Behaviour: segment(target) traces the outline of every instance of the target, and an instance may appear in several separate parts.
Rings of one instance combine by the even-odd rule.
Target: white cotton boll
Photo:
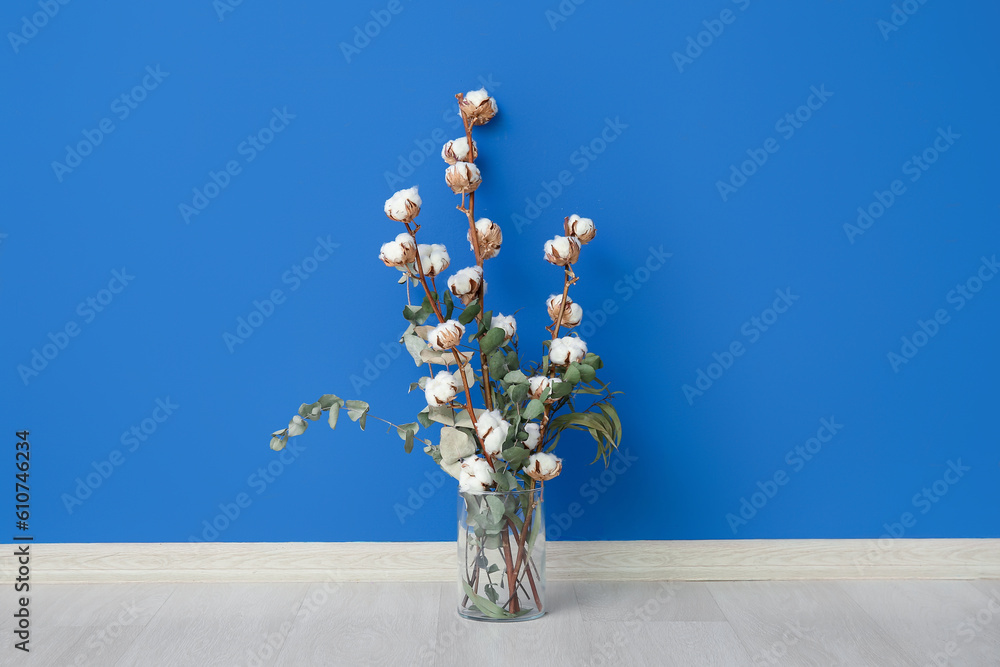
[[[564,229],[567,236],[575,237],[580,243],[585,244],[590,242],[596,235],[596,227],[592,219],[579,217],[581,216],[574,214],[566,219],[564,223]]]
[[[429,406],[441,406],[450,404],[454,399],[458,391],[458,385],[453,374],[448,371],[444,370],[437,373],[435,377],[428,380],[425,386],[425,397]]]
[[[450,257],[444,245],[438,244],[420,244],[418,248],[421,265],[424,275],[430,277],[439,275],[450,266]]]
[[[468,119],[472,125],[480,125],[484,124],[493,118],[498,111],[498,107],[494,98],[490,97],[484,88],[467,92],[459,103],[460,113]]]
[[[550,363],[556,366],[567,366],[572,363],[582,361],[587,351],[587,347],[584,341],[578,338],[572,337],[563,337],[552,341],[550,348],[549,355]]]
[[[409,233],[400,233],[393,242],[382,244],[380,251],[380,259],[388,266],[400,268],[414,261],[417,250],[416,245]]]
[[[567,295],[564,302],[562,295],[553,294],[546,301],[547,312],[554,323],[559,322],[561,317],[561,325],[570,328],[577,326],[582,320],[583,312],[581,307],[573,302]]]
[[[534,376],[529,379],[529,397],[535,399],[540,399],[545,391],[553,388],[555,383],[563,382],[557,378],[551,378],[544,376]],[[545,401],[548,403],[554,400],[550,397]]]
[[[562,326],[569,328],[573,328],[581,323],[583,316],[582,307],[576,303],[571,303],[566,311],[563,315]]]
[[[500,227],[490,219],[486,218],[481,218],[475,222],[476,235],[479,248],[480,256],[485,260],[493,258],[499,253],[502,243],[502,232]],[[476,249],[473,244],[471,230],[466,233],[467,239],[470,243],[470,248],[474,253]]]
[[[473,294],[477,291],[482,280],[483,271],[481,267],[475,266],[462,269],[448,279],[447,283],[449,288],[453,295],[460,297]]]
[[[475,106],[477,106],[490,97],[484,87],[481,89],[467,92],[464,97],[466,101]]]
[[[288,430],[288,436],[292,437],[300,435],[306,431],[307,426],[307,422],[299,416],[294,416],[289,423]]]
[[[474,163],[468,162],[456,162],[456,164],[449,166],[446,170],[446,182],[455,194],[466,194],[474,192],[479,186],[482,180],[480,171]]]
[[[461,463],[461,469],[459,475],[459,491],[469,493],[481,493],[493,484],[489,463],[484,459],[478,456],[464,458]]]
[[[495,456],[499,454],[506,439],[510,426],[509,422],[504,420],[499,410],[485,412],[477,418],[477,431],[486,453]]]
[[[540,443],[540,425],[535,423],[527,423],[524,428],[528,436],[524,443],[525,446],[530,450],[536,449]]]
[[[534,479],[541,481],[545,481],[553,478],[559,475],[561,471],[562,463],[561,459],[550,453],[539,452],[529,456],[527,464],[525,468],[525,473]]]
[[[472,146],[472,153],[470,158],[469,151],[469,143],[467,137],[463,137],[448,141],[442,148],[441,156],[450,166],[459,162],[473,162],[478,156],[478,152],[476,143],[473,139]]]
[[[580,243],[574,238],[563,236],[557,236],[544,243],[544,255],[546,260],[555,265],[562,266],[566,266],[574,263],[578,260],[580,252]]]
[[[391,196],[385,203],[384,210],[387,216],[391,219],[401,222],[410,222],[419,214],[422,201],[419,195],[417,185],[407,189],[398,191]]]
[[[512,316],[505,316],[499,313],[492,318],[491,325],[494,328],[500,328],[504,330],[505,336],[505,342],[511,340],[516,333],[517,329],[517,324],[515,318]]]
[[[459,344],[466,328],[456,320],[448,320],[430,330],[427,335],[428,344],[433,348],[440,351],[450,350]]]

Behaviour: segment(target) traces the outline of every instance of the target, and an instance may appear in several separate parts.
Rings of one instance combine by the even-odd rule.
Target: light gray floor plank
[[[0,664],[188,666],[215,665],[336,665],[426,665],[515,664],[529,654],[537,665],[682,665],[686,667],[760,665],[924,666],[941,664],[995,667],[1000,664],[1000,581],[684,582],[549,582],[546,615],[541,620],[508,624],[470,622],[458,616],[455,584],[173,584],[53,585],[32,587],[31,652],[26,655],[12,648],[12,596],[6,592],[0,627],[8,638],[0,648]],[[140,611],[126,624],[120,619],[130,605]],[[939,655],[953,640],[952,655]]]
[[[952,667],[975,667],[1000,664],[1000,612],[1000,604],[994,601],[995,612],[990,607],[988,597],[969,581],[847,581],[839,584],[883,628],[889,633],[912,660],[921,665],[935,663]]]
[[[727,621],[705,582],[621,582],[601,581],[597,582],[576,582],[574,586],[583,621],[588,622],[612,622],[641,618],[652,622],[669,621]]]
[[[308,584],[243,584],[176,584],[174,591],[116,664],[120,666],[177,665],[236,665],[255,664],[251,656],[258,655],[268,645],[269,637],[284,627],[289,629],[308,589]],[[275,655],[272,650],[270,659],[259,660],[262,665],[273,664]]]
[[[292,667],[307,665],[321,665],[353,667],[364,665],[415,665],[419,644],[433,636],[436,629],[441,585],[434,583],[356,583],[343,585],[329,585],[328,596],[317,595],[318,591],[328,591],[324,586],[315,586],[306,594],[306,603],[294,620],[294,624],[274,664]]]
[[[841,582],[711,582],[708,587],[755,663],[826,667],[833,665],[885,667],[912,667],[917,664],[904,655],[898,645],[837,585]]]
[[[686,622],[682,621],[638,622],[634,621],[590,622],[583,624],[590,638],[590,656],[583,662],[555,663],[598,667],[628,665],[651,665],[668,667],[749,667],[753,664],[744,646],[728,622]]]
[[[527,655],[531,664],[549,666],[589,664],[591,640],[582,622],[572,582],[548,582],[545,603],[548,610],[545,616],[532,621],[512,623],[495,623],[472,621],[459,617],[457,611],[459,601],[456,584],[441,584],[437,631],[432,637],[422,637],[417,640],[415,658],[411,665],[450,667],[477,665],[510,665],[524,663]]]

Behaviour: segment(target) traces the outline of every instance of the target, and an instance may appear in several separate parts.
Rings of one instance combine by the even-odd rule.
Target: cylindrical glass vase
[[[545,612],[545,530],[541,491],[541,484],[532,488],[507,491],[460,492],[458,506],[458,581],[459,614],[466,618],[485,621],[523,621],[541,617]]]

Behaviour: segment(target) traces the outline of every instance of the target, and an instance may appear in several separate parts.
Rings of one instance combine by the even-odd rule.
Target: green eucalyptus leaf
[[[318,401],[317,401],[323,410],[329,409],[335,404],[343,406],[343,400],[332,394],[323,394]]]
[[[505,333],[503,329],[497,328],[492,328],[484,335],[480,342],[482,353],[488,356],[502,344],[505,338]]]
[[[523,419],[528,420],[534,419],[542,415],[544,411],[544,403],[540,400],[536,399],[532,399],[525,408],[522,414]]]
[[[524,467],[531,453],[527,448],[519,445],[514,445],[502,451],[503,458],[508,464],[510,468],[516,471]]]
[[[463,325],[469,324],[479,313],[481,309],[478,301],[473,301],[463,310],[458,319],[459,323]]]
[[[418,421],[423,427],[428,428],[432,425],[433,422],[430,418],[428,414],[429,407],[426,407],[418,414],[417,419]]]
[[[569,365],[563,375],[562,379],[572,385],[579,383],[581,379],[581,376],[578,364],[574,363]]]
[[[593,353],[587,353],[583,359],[583,363],[587,364],[596,370],[603,368],[603,363],[600,357]]]
[[[593,382],[596,378],[596,371],[589,365],[583,364],[578,365],[578,369],[582,382]]]
[[[508,390],[508,394],[512,402],[517,403],[521,403],[527,398],[529,390],[528,384],[524,383],[520,383],[511,386]]]
[[[328,421],[331,429],[335,429],[338,421],[341,406],[338,402],[331,405],[329,410]]]
[[[443,300],[446,308],[444,316],[444,320],[450,320],[454,309],[454,302],[450,290],[446,290],[444,293]]]
[[[528,378],[519,370],[512,370],[503,377],[503,381],[509,384],[527,383]]]
[[[554,382],[551,387],[551,396],[556,399],[562,398],[568,396],[573,390],[573,384],[566,382]]]
[[[512,371],[519,370],[519,359],[518,354],[516,350],[513,350],[507,354],[506,359],[506,364],[508,369]]]
[[[497,350],[488,356],[488,367],[490,372],[493,377],[501,377],[505,375],[506,365],[506,359],[502,351]]]

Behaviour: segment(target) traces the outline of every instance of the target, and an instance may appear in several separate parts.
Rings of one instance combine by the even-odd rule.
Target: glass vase
[[[541,488],[539,484],[531,488],[506,491],[460,492],[458,506],[458,594],[459,598],[458,613],[462,616],[474,620],[503,622],[530,620],[541,617],[545,612],[545,530]]]

